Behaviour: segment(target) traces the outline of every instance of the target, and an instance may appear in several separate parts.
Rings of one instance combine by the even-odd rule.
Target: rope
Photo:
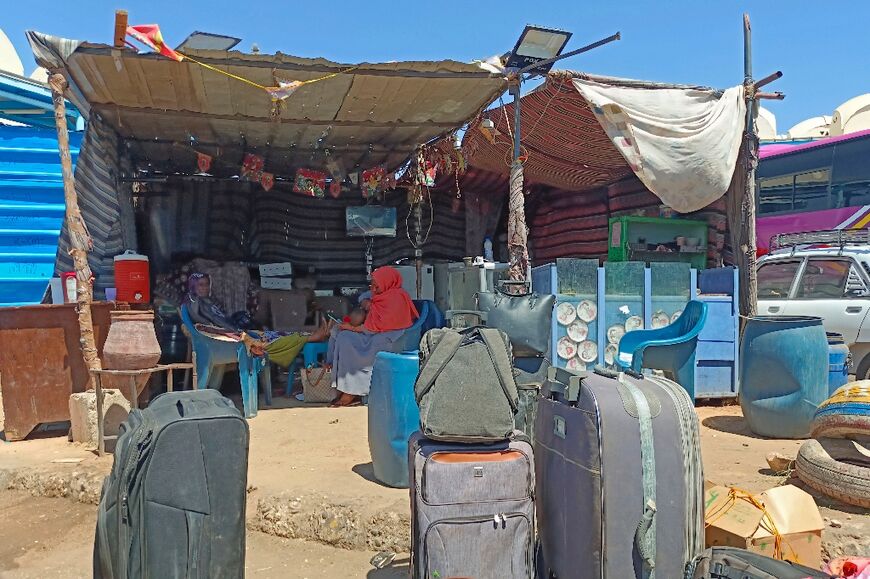
[[[185,54],[178,52],[179,55],[188,60],[205,68],[218,73],[242,82],[259,89],[269,92],[273,87],[268,87],[248,79],[200,61]],[[332,78],[341,74],[345,74],[360,67],[354,66],[343,70],[320,77],[303,81],[292,81],[300,86],[314,83]]]
[[[705,520],[705,527],[708,527],[724,516],[739,500],[747,502],[762,512],[762,516],[760,526],[774,537],[774,558],[784,560],[783,543],[787,546],[790,552],[790,558],[799,563],[797,555],[793,548],[785,542],[782,536],[778,530],[772,517],[764,505],[757,499],[745,490],[732,487],[729,490],[728,499],[706,515]]]

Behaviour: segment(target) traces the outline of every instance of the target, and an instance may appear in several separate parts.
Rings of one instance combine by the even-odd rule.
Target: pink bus
[[[768,145],[762,147],[757,174],[757,237],[758,255],[768,252],[770,240],[775,234],[838,229],[861,229],[870,226],[870,130],[829,138],[799,145]]]

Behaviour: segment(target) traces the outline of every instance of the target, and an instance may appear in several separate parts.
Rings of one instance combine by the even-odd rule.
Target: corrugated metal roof
[[[0,306],[22,305],[39,303],[53,274],[59,234],[65,210],[60,161],[55,130],[26,127],[0,127]],[[81,133],[70,133],[70,145],[73,162],[77,159],[81,137]]]
[[[166,147],[167,143],[190,145],[192,138],[203,153],[219,149],[223,159],[251,151],[264,155],[268,172],[278,173],[325,165],[326,151],[349,171],[381,165],[396,169],[419,146],[464,124],[506,88],[505,79],[474,64],[451,61],[341,64],[322,59],[301,58],[284,55],[258,55],[217,51],[194,51],[188,56],[264,86],[276,86],[278,81],[305,81],[341,72],[335,77],[302,86],[281,104],[279,115],[272,115],[272,100],[267,92],[188,61],[178,62],[153,54],[139,54],[102,45],[84,43],[64,58],[73,100],[82,110],[96,111],[126,139],[134,141],[131,152],[134,157],[160,160],[189,171],[194,153]]]
[[[52,99],[50,90],[46,84],[5,71],[0,70],[0,118],[7,119],[29,125],[50,128],[54,128],[55,124]],[[70,129],[75,129],[81,115],[71,104],[67,103],[66,115]]]

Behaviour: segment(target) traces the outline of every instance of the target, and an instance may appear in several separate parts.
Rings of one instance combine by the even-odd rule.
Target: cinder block
[[[75,393],[70,396],[69,405],[71,425],[70,434],[73,442],[81,442],[96,448],[97,444],[96,396],[95,391],[91,390],[85,392]],[[120,425],[126,419],[131,407],[130,403],[120,390],[110,389],[102,389],[103,395],[104,436],[114,436],[118,434]]]

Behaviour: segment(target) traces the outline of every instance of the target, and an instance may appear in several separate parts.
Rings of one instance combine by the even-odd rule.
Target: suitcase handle
[[[600,365],[596,365],[593,370],[596,374],[613,379],[617,379],[619,375],[619,372],[614,370],[609,369]],[[624,369],[623,373],[631,377],[642,381],[644,378],[643,374],[630,369]]]

